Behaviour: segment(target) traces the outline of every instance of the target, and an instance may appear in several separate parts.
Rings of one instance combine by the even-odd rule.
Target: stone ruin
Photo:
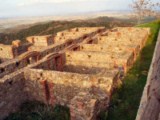
[[[26,101],[36,100],[51,105],[59,104],[68,106],[70,108],[71,120],[97,120],[97,117],[100,112],[106,110],[109,106],[111,96],[113,91],[126,73],[130,69],[144,45],[150,33],[150,29],[146,28],[126,27],[119,27],[109,30],[103,27],[82,27],[78,28],[75,28],[57,33],[56,35],[36,36],[27,37],[28,44],[23,45],[19,40],[13,41],[12,45],[0,45],[0,57],[1,61],[0,68],[0,120],[3,119],[11,113],[15,112],[19,109],[20,105]]]

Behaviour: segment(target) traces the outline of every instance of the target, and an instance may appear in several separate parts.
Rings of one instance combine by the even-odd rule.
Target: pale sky
[[[0,18],[5,17],[11,17],[28,16],[32,16],[55,15],[59,15],[72,14],[97,11],[110,10],[127,10],[130,8],[128,7],[132,0],[0,0]],[[158,0],[151,0],[154,1],[160,1]]]

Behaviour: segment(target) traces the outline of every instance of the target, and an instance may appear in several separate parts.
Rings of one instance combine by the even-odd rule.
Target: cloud
[[[24,0],[20,2],[16,5],[21,6],[26,6],[34,4],[43,3],[59,3],[72,2],[83,2],[87,1],[85,2],[92,1],[107,1],[105,0]]]

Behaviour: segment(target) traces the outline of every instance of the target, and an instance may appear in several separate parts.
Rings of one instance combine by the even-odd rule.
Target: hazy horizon
[[[53,16],[68,15],[84,13],[91,12],[113,10],[111,11],[130,10],[129,5],[132,1],[133,0],[11,0],[0,0],[1,4],[0,5],[0,18],[13,17],[21,17],[40,16]],[[160,0],[152,0],[157,2]]]
[[[16,18],[14,19],[19,18],[29,18],[34,17],[32,18],[43,17],[70,17],[79,16],[83,16],[88,15],[88,14],[93,15],[101,13],[107,14],[104,16],[108,16],[106,15],[112,13],[118,14],[119,13],[120,14],[131,13],[131,10],[101,10],[99,11],[92,11],[82,12],[72,13],[58,14],[44,15],[32,15],[18,16],[14,15],[16,16],[9,16],[1,17],[0,15],[0,19],[9,19],[7,18],[11,19],[9,18],[13,19]],[[89,17],[91,16],[87,16]]]

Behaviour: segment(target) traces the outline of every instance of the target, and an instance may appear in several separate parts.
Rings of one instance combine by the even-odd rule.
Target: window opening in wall
[[[43,73],[40,73],[41,78],[43,75]]]
[[[93,42],[93,40],[91,40],[87,43],[90,44],[94,43]]]
[[[16,62],[16,67],[17,67],[21,64],[19,62]]]
[[[32,42],[34,43],[34,38],[32,38]]]
[[[78,51],[79,49],[80,48],[77,47],[73,48],[73,51]]]
[[[4,49],[0,48],[1,51]]]
[[[27,63],[30,64],[30,60],[28,59],[27,58]]]
[[[11,81],[7,82],[11,85],[13,84],[13,81]]]
[[[72,43],[73,42],[68,42],[68,45],[71,45]]]
[[[62,64],[62,60],[61,56],[57,56],[56,58],[55,56],[55,62],[56,70],[58,71],[62,71],[62,66],[63,68]]]
[[[63,49],[63,46],[60,46],[59,50],[60,48],[60,50]]]
[[[30,64],[31,60],[30,62],[30,58],[27,59],[27,64]]]
[[[87,37],[88,36],[84,36],[83,39],[86,39]]]
[[[102,32],[100,31],[102,30],[98,30],[98,33]]]
[[[44,87],[46,100],[48,103],[50,99],[50,93],[49,86],[47,80],[45,80],[44,83]]]
[[[78,32],[79,30],[77,27],[75,31]]]
[[[6,70],[4,68],[0,68],[0,73],[2,73]]]

